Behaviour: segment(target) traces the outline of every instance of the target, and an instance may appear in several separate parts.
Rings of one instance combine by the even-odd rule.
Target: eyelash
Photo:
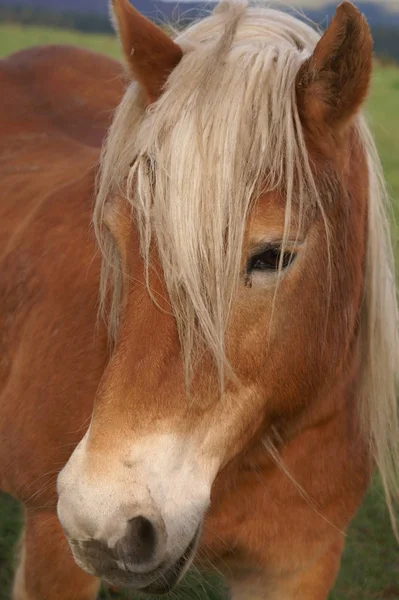
[[[281,247],[272,246],[268,246],[250,258],[247,263],[247,274],[250,274],[255,271],[259,271],[263,272],[267,271],[272,272],[276,272],[280,267],[280,263],[282,269],[287,268],[295,258],[295,253],[286,251],[282,256]]]

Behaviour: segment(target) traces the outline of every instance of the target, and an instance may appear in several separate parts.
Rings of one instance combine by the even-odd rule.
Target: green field
[[[92,50],[108,54],[116,58],[120,56],[118,41],[114,37],[94,34],[89,35],[73,31],[52,29],[43,27],[30,27],[19,25],[4,25],[0,23],[0,58],[27,47],[32,46],[54,44],[67,44],[79,46],[83,46]]]
[[[399,600],[399,547],[393,538],[380,484],[376,480],[348,533],[346,549],[339,579],[330,600],[375,600],[380,599]],[[376,68],[368,110],[380,151],[394,204],[395,212],[399,217],[399,68]],[[0,25],[0,57],[31,45],[61,43],[80,45],[119,57],[119,49],[116,40],[107,36],[78,34],[73,32]],[[13,549],[21,523],[19,510],[10,498],[0,495],[0,600],[8,600],[13,558]],[[220,583],[213,581],[198,581],[198,575],[194,574],[184,583],[180,594],[173,595],[174,599],[184,600],[212,598],[216,600],[222,597]],[[110,597],[109,592],[103,590],[104,598]]]

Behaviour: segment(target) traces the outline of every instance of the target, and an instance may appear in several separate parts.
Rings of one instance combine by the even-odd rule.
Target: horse
[[[393,518],[398,493],[399,435],[396,400],[399,347],[394,265],[388,218],[388,198],[378,154],[363,111],[372,73],[372,39],[365,19],[351,2],[342,2],[324,35],[290,13],[240,1],[222,0],[208,16],[170,35],[135,10],[127,0],[112,0],[112,9],[127,68],[106,57],[64,45],[23,51],[1,61],[1,222],[0,485],[24,505],[24,524],[12,600],[94,600],[101,580],[152,595],[172,591],[191,566],[222,573],[233,600],[325,600],[339,571],[346,530],[362,500],[375,467],[379,470]]]

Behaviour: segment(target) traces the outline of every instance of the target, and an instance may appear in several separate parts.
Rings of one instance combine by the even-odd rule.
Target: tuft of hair
[[[267,189],[282,188],[286,196],[286,234],[290,226],[293,191],[302,213],[316,205],[323,214],[323,207],[313,178],[296,101],[295,82],[300,67],[311,55],[320,37],[310,26],[283,12],[224,0],[213,14],[179,33],[176,41],[184,50],[183,59],[171,74],[161,97],[146,110],[138,84],[132,83],[116,113],[102,157],[98,194],[94,214],[94,225],[103,256],[101,287],[101,307],[108,316],[110,337],[115,340],[118,331],[123,279],[117,248],[103,225],[103,214],[106,201],[119,194],[129,202],[140,233],[142,255],[148,272],[150,268],[150,246],[156,244],[179,333],[188,381],[196,354],[204,344],[212,352],[223,384],[227,364],[224,341],[234,295],[240,276],[241,254],[247,217],[267,178]],[[358,116],[357,127],[367,156],[370,176],[367,276],[362,314],[363,358],[362,400],[362,421],[381,475],[392,517],[394,500],[399,500],[399,430],[396,397],[399,359],[398,321],[393,254],[386,209],[388,200],[380,163],[373,139],[363,116]]]
[[[363,431],[368,435],[373,456],[380,473],[396,538],[399,542],[399,532],[395,506],[399,503],[399,428],[397,395],[399,379],[399,320],[396,283],[395,261],[388,215],[392,213],[390,199],[386,186],[382,167],[372,134],[363,116],[359,121],[359,129],[368,160],[369,180],[368,229],[368,238],[366,262],[366,280],[361,319],[361,331],[363,338],[362,384],[361,395],[361,423]]]

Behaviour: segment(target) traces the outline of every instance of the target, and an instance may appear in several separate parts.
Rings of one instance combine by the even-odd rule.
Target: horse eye
[[[277,247],[268,247],[268,248],[250,258],[247,265],[247,272],[249,273],[255,271],[277,271],[281,265],[284,270],[294,260],[295,254],[291,252],[284,252],[282,255],[281,248]]]

